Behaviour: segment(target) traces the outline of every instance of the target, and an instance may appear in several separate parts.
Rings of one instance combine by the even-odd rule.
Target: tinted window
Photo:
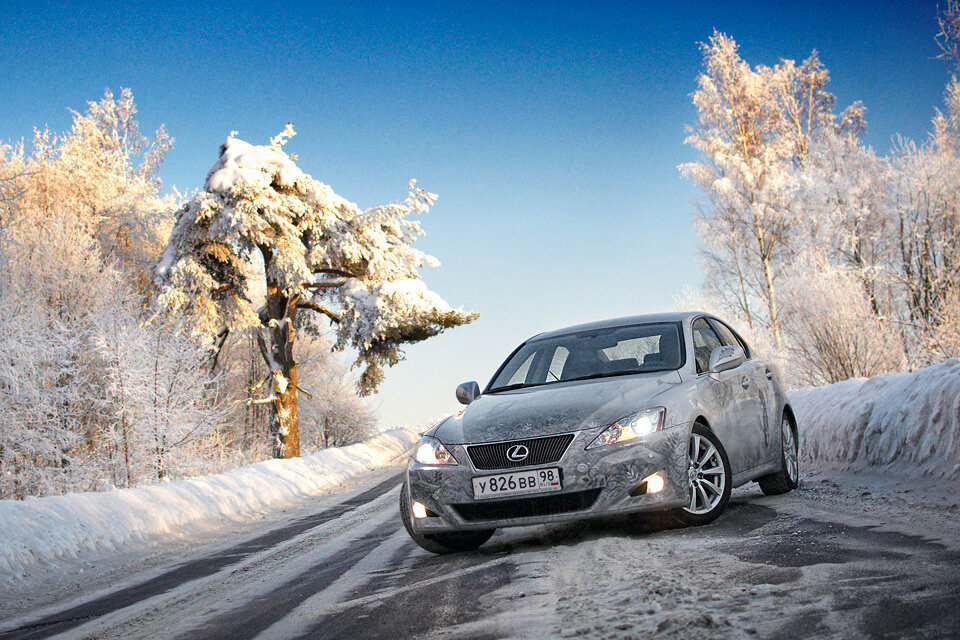
[[[531,366],[535,357],[535,354],[531,354],[526,360],[519,362],[519,366],[516,370],[510,377],[508,384],[524,383],[530,371]]]
[[[750,355],[750,352],[746,344],[728,327],[722,322],[711,319],[710,324],[716,331],[723,342],[724,345],[735,346],[741,346],[749,359]]]
[[[502,367],[490,385],[490,391],[521,384],[527,386],[547,384],[574,379],[678,369],[683,364],[678,323],[650,323],[585,331],[531,340],[515,352]]]
[[[698,318],[693,322],[692,329],[696,363],[698,374],[708,370],[710,355],[715,348],[723,345],[716,333],[703,318]]]

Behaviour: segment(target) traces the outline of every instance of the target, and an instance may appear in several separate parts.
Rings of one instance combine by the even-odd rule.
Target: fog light
[[[427,510],[424,504],[413,500],[412,507],[412,512],[415,517],[419,519],[427,517]]]
[[[658,472],[645,478],[643,482],[646,483],[647,489],[647,493],[658,493],[664,488],[665,482]]]

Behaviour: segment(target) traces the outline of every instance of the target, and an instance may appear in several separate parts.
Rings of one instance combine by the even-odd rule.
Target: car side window
[[[751,357],[750,351],[745,343],[728,327],[722,322],[711,319],[710,324],[716,331],[722,340],[724,345],[731,346],[740,346],[744,351],[747,358]]]
[[[692,329],[696,364],[698,373],[702,373],[708,370],[710,356],[714,348],[724,346],[716,333],[709,325],[704,318],[697,318],[692,325]]]

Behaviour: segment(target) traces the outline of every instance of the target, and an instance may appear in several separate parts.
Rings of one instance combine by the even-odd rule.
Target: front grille
[[[501,469],[525,466],[534,466],[556,462],[560,459],[574,437],[573,433],[561,435],[499,443],[467,446],[467,451],[476,469]],[[529,455],[522,460],[512,461],[507,456],[507,450],[517,445],[524,445],[529,451]]]
[[[592,506],[603,489],[598,488],[577,492],[547,496],[474,503],[456,504],[451,505],[465,521],[480,521],[545,516],[584,510]]]

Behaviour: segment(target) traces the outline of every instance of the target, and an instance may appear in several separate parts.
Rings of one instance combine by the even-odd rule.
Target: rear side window
[[[696,364],[698,373],[702,373],[708,370],[710,355],[714,349],[723,345],[717,334],[709,325],[704,318],[697,318],[692,325],[692,329]]]
[[[727,326],[721,322],[711,318],[710,324],[716,331],[725,346],[739,346],[743,348],[747,358],[751,357],[750,351],[745,342],[741,339]]]

